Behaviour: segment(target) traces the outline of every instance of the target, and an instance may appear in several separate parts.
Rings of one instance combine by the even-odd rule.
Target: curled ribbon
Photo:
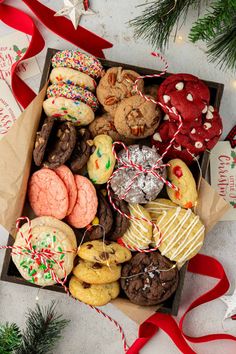
[[[26,247],[16,246],[0,246],[0,250],[6,249],[10,249],[12,254],[19,255],[27,255],[32,258],[33,261],[37,263],[43,264],[45,268],[43,272],[49,272],[53,280],[64,288],[66,294],[75,300],[81,302],[70,294],[68,287],[66,285],[67,279],[67,275],[64,267],[63,266],[63,262],[59,262],[55,259],[55,255],[64,253],[73,252],[73,253],[77,250],[68,250],[60,252],[51,250],[52,249],[48,248],[38,250],[33,246],[31,242],[32,236],[32,227],[30,219],[27,217],[21,217],[17,219],[16,226],[17,230],[25,241],[27,246]],[[120,333],[123,344],[124,352],[126,353],[129,347],[128,347],[123,329],[122,328],[117,321],[95,306],[89,305],[82,303],[91,308],[114,324]],[[53,260],[64,272],[64,280],[59,279],[55,272],[50,267],[47,260]],[[20,230],[20,223],[25,220],[28,224],[28,237],[25,237]]]
[[[150,78],[157,78],[165,75],[168,68],[168,64],[164,57],[160,54],[152,51],[151,55],[160,58],[163,63],[164,63],[165,67],[163,71],[157,74],[139,76],[134,83],[134,87],[137,93],[147,101],[153,102],[154,104],[167,108],[168,112],[174,114],[177,118],[179,123],[178,127],[169,144],[163,153],[152,168],[146,169],[142,166],[133,162],[130,156],[129,148],[122,142],[114,142],[112,151],[116,159],[122,165],[118,169],[113,172],[107,183],[107,189],[109,200],[114,209],[122,215],[130,220],[142,220],[146,222],[154,227],[154,229],[158,229],[157,225],[144,217],[137,217],[133,215],[129,215],[121,211],[115,204],[112,198],[110,187],[112,180],[119,171],[128,168],[134,168],[137,172],[131,181],[126,190],[123,196],[120,197],[120,199],[125,199],[133,184],[136,179],[143,173],[150,173],[169,187],[175,190],[179,190],[176,186],[168,181],[159,174],[157,171],[169,165],[160,163],[169,150],[173,144],[183,125],[182,117],[178,113],[174,107],[170,108],[158,101],[157,101],[150,97],[143,94],[138,88],[138,83],[141,79]],[[116,145],[121,145],[125,149],[128,162],[121,161],[116,153],[115,149]],[[152,252],[158,249],[162,241],[161,237],[156,247],[149,249],[132,248],[125,243],[125,247],[143,253],[147,253]],[[124,243],[123,241],[120,242]]]

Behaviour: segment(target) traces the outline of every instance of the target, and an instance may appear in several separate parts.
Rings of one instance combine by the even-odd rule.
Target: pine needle
[[[0,354],[12,354],[16,348],[20,345],[21,339],[21,335],[19,327],[15,324],[11,324],[7,323],[5,325],[1,325],[0,328]]]

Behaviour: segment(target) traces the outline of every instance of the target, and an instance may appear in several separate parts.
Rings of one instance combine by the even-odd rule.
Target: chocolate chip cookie
[[[41,130],[38,132],[37,131],[35,145],[33,152],[33,158],[36,166],[41,166],[43,161],[46,149],[50,134],[52,130],[54,123],[54,118],[50,117],[46,117],[42,126]]]
[[[105,233],[105,235],[109,233],[112,227],[113,223],[113,217],[110,205],[104,196],[100,191],[98,194],[97,192],[98,200],[98,209],[97,216],[99,221],[99,225],[92,228],[87,231],[88,236],[90,240],[93,240],[102,238],[104,233]],[[103,227],[103,228],[99,226],[100,225],[104,226]]]
[[[145,100],[144,98],[139,95],[136,95],[122,100],[115,113],[114,124],[118,132],[128,138],[141,139],[146,137],[152,135],[157,128],[159,124],[162,115],[160,109],[157,105],[150,101]]]
[[[76,133],[76,142],[75,147],[72,153],[69,161],[69,165],[73,173],[78,174],[79,174],[82,168],[86,165],[89,158],[91,152],[91,148],[87,141],[91,139],[91,135],[88,129],[84,128],[80,129],[77,128]]]
[[[76,130],[74,126],[70,122],[66,122],[59,125],[55,132],[55,136],[50,139],[51,145],[47,146],[46,157],[44,161],[43,166],[51,168],[56,168],[62,165],[69,159],[74,148],[76,143]]]
[[[126,144],[128,145],[134,142],[134,139],[130,139],[118,133],[118,132],[115,127],[114,122],[114,118],[108,113],[106,113],[101,116],[96,118],[89,126],[89,129],[91,133],[93,138],[98,135],[102,134],[109,135],[112,139],[114,141],[122,141]]]
[[[124,216],[123,216],[117,211],[113,208],[113,214],[114,220],[112,229],[108,236],[109,239],[115,241],[119,238],[122,237],[128,228],[130,224],[130,220]],[[113,193],[113,195],[112,200],[116,206],[121,212],[126,214],[127,215],[131,214],[129,212],[128,204],[123,200],[118,199]]]
[[[136,90],[134,88],[134,84],[136,80],[140,75],[136,72],[132,70],[126,70],[121,67],[114,67],[107,70],[106,74],[102,77],[97,88],[97,97],[99,101],[104,107],[105,111],[109,112],[113,117],[120,102],[125,98],[130,97],[136,94]],[[143,91],[144,85],[143,80],[139,80],[138,85],[139,90]]]
[[[173,267],[174,263],[164,257],[157,251],[150,253],[138,253],[128,262],[122,267],[121,286],[130,301],[141,306],[148,306],[160,304],[167,300],[177,289],[179,277],[177,267]]]

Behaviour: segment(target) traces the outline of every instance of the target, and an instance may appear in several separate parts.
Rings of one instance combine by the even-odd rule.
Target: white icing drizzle
[[[191,254],[202,245],[202,241],[198,242],[202,235],[205,229],[206,228],[202,225],[199,229],[194,235],[194,238],[189,238],[192,231],[199,221],[199,217],[197,216],[193,217],[192,220],[185,230],[181,230],[181,226],[182,227],[185,223],[192,215],[191,209],[187,210],[182,220],[179,220],[176,226],[169,232],[169,230],[176,220],[182,208],[177,208],[176,212],[172,216],[164,225],[161,225],[161,228],[167,227],[163,233],[163,241],[167,241],[174,233],[174,237],[172,237],[170,242],[168,242],[166,247],[161,251],[162,255],[165,255],[172,250],[177,246],[180,240],[181,242],[172,255],[170,259],[173,260],[177,257],[185,250],[182,256],[177,262],[183,262],[189,258],[187,257]],[[166,211],[160,220],[160,224],[161,224],[166,215]],[[175,231],[178,229],[182,231],[180,233]],[[188,248],[189,244],[192,247]],[[168,235],[165,237],[166,233]],[[185,236],[183,240],[184,234]]]

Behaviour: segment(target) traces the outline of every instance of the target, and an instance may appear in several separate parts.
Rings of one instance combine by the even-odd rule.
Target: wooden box
[[[24,280],[20,275],[17,269],[11,259],[11,251],[7,249],[5,256],[3,267],[1,275],[1,280],[19,284],[29,286],[37,286]],[[175,293],[171,298],[164,302],[162,306],[158,306],[157,311],[177,315],[181,297],[187,265],[186,263],[180,270],[180,279],[178,287]],[[211,104],[216,107],[219,108],[223,92],[223,84],[208,81],[204,81],[209,87],[211,95]],[[116,66],[121,66],[127,69],[131,69],[143,75],[157,73],[159,72],[152,69],[143,68],[121,63],[119,63],[103,59],[100,59],[105,69]],[[40,87],[40,90],[48,80],[51,69],[51,57],[58,51],[55,49],[48,49]],[[209,153],[205,152],[200,161],[203,177],[206,177],[209,161]],[[145,79],[145,85],[159,85],[169,74],[167,74],[159,78]],[[63,288],[59,285],[54,285],[45,289],[58,292],[64,292]],[[199,177],[199,172],[194,164],[191,168],[197,182]],[[14,241],[12,237],[9,237],[8,245],[12,245]],[[24,209],[28,211],[28,208]]]

